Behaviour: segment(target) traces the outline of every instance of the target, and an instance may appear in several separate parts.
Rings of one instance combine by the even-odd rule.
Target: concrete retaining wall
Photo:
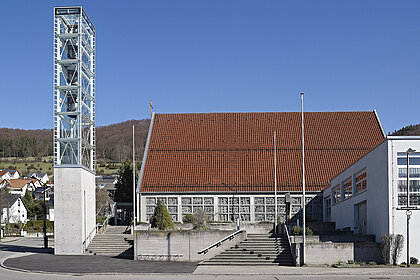
[[[358,243],[346,242],[313,242],[310,241],[306,243],[306,264],[310,266],[312,265],[316,266],[321,265],[331,265],[341,260],[344,262],[351,260],[361,262],[372,262],[380,263],[381,261],[379,246],[376,242],[362,242]],[[292,243],[292,249],[296,255],[297,265],[303,264],[303,257],[301,253],[303,248],[303,243]]]
[[[192,230],[185,231],[181,230],[162,231],[154,230],[135,230],[135,259],[139,260],[142,259],[167,261],[168,259],[174,261],[185,261],[196,262],[208,259],[225,250],[242,241],[247,237],[245,231],[237,235],[231,240],[224,241],[221,246],[212,248],[207,254],[198,254],[199,251],[212,244],[235,232],[236,230],[229,231],[215,230],[204,230],[200,231]],[[173,255],[183,255],[180,257],[176,257]]]

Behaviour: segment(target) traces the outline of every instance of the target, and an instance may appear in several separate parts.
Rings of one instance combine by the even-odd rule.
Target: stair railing
[[[107,225],[108,227],[108,222],[110,218],[110,216],[107,216],[107,217],[102,224],[98,223],[95,226],[84,241],[83,244],[84,252],[86,252],[88,246],[92,241],[93,237],[93,233],[103,233],[106,228]],[[102,232],[99,231],[103,230],[102,231]]]
[[[244,229],[240,229],[235,232],[224,238],[205,248],[198,252],[198,254],[205,254],[211,249],[215,247],[219,247],[224,241],[229,240],[229,241],[233,239],[235,236],[244,231],[246,230]]]
[[[84,241],[83,244],[83,252],[86,252],[87,248],[87,247],[91,242],[93,238],[93,236],[92,236],[94,232],[97,233],[99,224],[98,222],[95,226]]]
[[[99,224],[97,224],[98,229],[97,232],[100,233],[104,233],[105,230],[109,223],[110,216],[107,216],[105,220],[104,220],[102,224],[97,223]]]
[[[291,237],[290,237],[287,225],[284,223],[281,225],[284,227],[284,231],[286,234],[286,235],[288,242],[291,254],[292,254],[293,262],[296,267],[296,255],[294,251],[293,250],[291,242]]]

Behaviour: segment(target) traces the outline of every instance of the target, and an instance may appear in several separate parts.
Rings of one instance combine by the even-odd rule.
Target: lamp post
[[[415,150],[411,148],[410,148],[406,151],[407,157],[407,177],[406,175],[407,181],[407,208],[406,212],[407,222],[407,267],[410,267],[410,260],[409,243],[410,239],[409,238],[409,221],[411,217],[410,202],[410,194],[409,169],[409,154],[415,152]]]
[[[302,252],[303,260],[303,266],[306,262],[306,200],[305,193],[306,195],[305,184],[305,166],[304,139],[304,114],[303,103],[304,93],[302,92],[300,93],[301,97],[301,119],[302,125],[301,123],[302,131],[302,191],[303,195],[302,199],[303,207],[303,225],[302,223],[303,231],[303,248]]]
[[[31,178],[38,180],[41,184],[43,188],[43,232],[44,244],[44,248],[47,249],[48,247],[47,226],[46,228],[46,184],[41,181],[37,176],[31,176]]]

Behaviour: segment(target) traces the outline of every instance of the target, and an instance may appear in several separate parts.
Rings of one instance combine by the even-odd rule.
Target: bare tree
[[[404,237],[400,234],[398,234],[393,236],[393,239],[391,251],[391,256],[393,265],[396,265],[398,259],[401,255],[402,250],[404,245]]]

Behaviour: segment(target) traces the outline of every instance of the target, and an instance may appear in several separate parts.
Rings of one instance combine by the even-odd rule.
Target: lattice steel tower
[[[54,108],[55,114],[54,119],[55,135],[54,160],[56,165],[82,165],[95,171],[95,116],[94,112],[95,100],[95,28],[82,7],[71,7],[69,8],[55,8],[54,37]]]
[[[80,254],[85,252],[86,247],[95,233],[93,229],[95,228],[95,76],[95,38],[96,34],[94,26],[82,7],[54,7],[54,168],[55,190],[55,254]]]

